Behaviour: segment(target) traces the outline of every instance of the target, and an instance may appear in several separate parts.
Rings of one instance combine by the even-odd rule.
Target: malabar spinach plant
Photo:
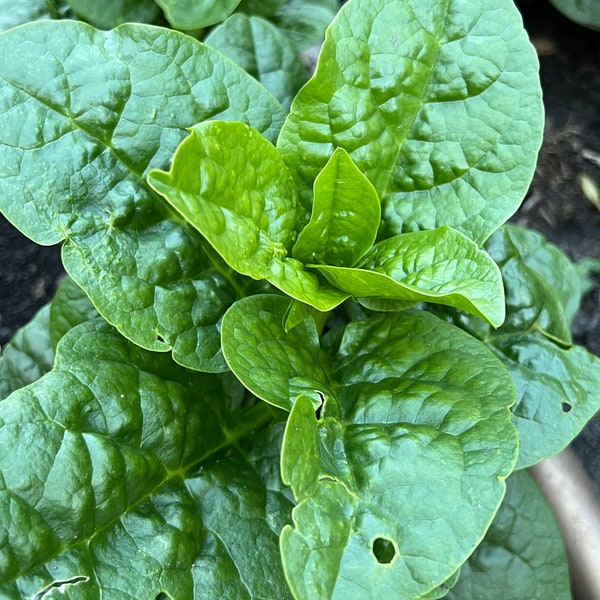
[[[572,343],[569,326],[585,288],[585,273],[539,235],[505,223],[518,207],[529,185],[541,141],[543,117],[537,59],[511,0],[349,0],[327,30],[315,73],[305,85],[295,62],[300,41],[320,29],[308,15],[323,16],[309,0],[259,2],[198,2],[200,21],[184,1],[123,2],[99,13],[95,3],[70,1],[69,12],[46,2],[28,17],[51,16],[0,33],[0,209],[9,220],[38,244],[61,244],[67,276],[53,301],[5,347],[0,366],[0,594],[4,598],[260,599],[569,597],[564,551],[550,512],[524,469],[563,449],[599,407],[600,361]],[[57,18],[71,13],[105,28],[129,18],[172,26],[129,23],[104,32],[86,23]]]

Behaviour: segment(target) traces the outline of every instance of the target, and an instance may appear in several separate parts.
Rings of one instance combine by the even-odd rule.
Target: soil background
[[[564,250],[571,259],[578,261],[586,257],[600,259],[600,33],[580,26],[570,21],[555,9],[548,0],[519,0],[517,4],[523,15],[525,26],[538,53],[546,113],[545,137],[532,185],[520,210],[512,221],[536,229]],[[5,344],[17,328],[28,322],[38,309],[50,300],[63,273],[59,247],[40,247],[27,240],[0,216],[0,345]],[[586,346],[590,352],[600,356],[600,276],[593,275],[591,289],[584,299],[581,310],[574,323],[574,335],[576,343]],[[600,415],[593,419],[572,444],[600,492]]]

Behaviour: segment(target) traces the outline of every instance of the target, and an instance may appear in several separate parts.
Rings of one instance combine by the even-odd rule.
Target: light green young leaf
[[[307,74],[290,41],[271,23],[259,17],[251,17],[238,13],[232,15],[221,24],[213,29],[204,41],[230,58],[264,85],[279,101],[285,110],[289,110],[293,98],[307,79]]]
[[[291,485],[298,504],[293,513],[294,527],[284,528],[281,544],[284,568],[293,593],[299,598],[371,597],[376,592],[387,597],[413,598],[426,593],[449,579],[484,535],[504,492],[503,480],[511,471],[517,454],[517,436],[508,411],[515,397],[510,378],[500,362],[479,341],[425,312],[398,313],[349,324],[337,355],[328,358],[319,349],[310,319],[286,333],[282,324],[290,301],[278,296],[252,296],[234,304],[223,319],[224,353],[233,371],[253,392],[282,408],[292,407],[282,450],[283,480]],[[385,564],[378,547],[393,548],[393,560]],[[284,375],[271,383],[275,371]],[[308,382],[298,377],[310,373]]]
[[[310,221],[300,233],[292,251],[294,257],[305,263],[313,263],[345,267],[353,267],[373,244],[376,238],[381,216],[381,208],[378,196],[371,184],[356,167],[345,150],[337,148],[314,182],[314,197]]]
[[[127,341],[100,319],[77,326],[60,341],[55,369],[30,386],[16,392],[0,403],[0,445],[12,451],[0,453],[0,534],[4,542],[0,549],[0,595],[4,598],[34,598],[62,585],[75,598],[117,597],[156,598],[163,594],[175,598],[207,597],[205,585],[217,590],[223,570],[233,574],[232,589],[242,589],[241,598],[289,597],[278,557],[278,532],[289,517],[290,503],[276,474],[281,429],[256,432],[272,419],[266,404],[253,404],[232,377],[201,374],[177,366],[168,355],[145,351]],[[260,556],[268,557],[268,569],[256,569]],[[223,517],[237,511],[235,528]]]
[[[356,297],[409,302],[428,302],[456,307],[485,320],[497,327],[502,324],[505,314],[504,292],[499,269],[492,259],[471,240],[462,234],[447,227],[443,227],[436,230],[408,233],[389,238],[373,246],[354,269],[317,265],[308,266],[323,275],[333,286]]]
[[[536,333],[494,337],[488,342],[491,348],[504,363],[511,376],[517,391],[517,402],[513,409],[513,419],[518,429],[521,442],[517,468],[527,467],[556,454],[566,447],[600,409],[600,392],[598,385],[600,378],[600,358],[590,354],[584,347],[576,346],[565,349]]]
[[[166,198],[171,205],[195,228],[203,235],[229,266],[239,273],[258,280],[265,279],[295,299],[305,302],[322,311],[327,311],[341,303],[348,295],[321,284],[315,274],[308,272],[300,261],[287,256],[295,237],[298,218],[297,199],[294,183],[277,149],[256,131],[242,123],[210,121],[191,128],[190,134],[181,144],[175,155],[170,172],[154,170],[147,177],[151,187]]]
[[[458,582],[446,597],[450,600],[476,599],[481,600],[513,600],[517,598],[551,598],[555,600],[571,600],[569,576],[564,546],[554,516],[539,489],[525,471],[513,473],[507,480],[507,492],[502,504],[483,541],[462,568]]]
[[[297,95],[277,143],[297,181],[303,206],[310,207],[312,182],[337,146],[346,149],[360,170],[368,177],[381,197],[386,235],[449,225],[481,243],[518,208],[531,180],[542,135],[543,115],[536,54],[522,25],[521,17],[511,0],[479,0],[475,2],[426,0],[350,0],[340,11],[327,33],[315,75]]]
[[[90,0],[67,0],[67,2],[77,16],[90,24],[103,29],[111,29],[125,23],[137,22],[142,23],[154,23],[160,14],[160,10],[154,0],[113,0],[107,3]]]
[[[51,344],[49,328],[50,306],[46,305],[23,327],[17,331],[9,343],[4,346],[0,358],[0,401],[15,391],[39,379],[42,375],[51,370],[54,360],[54,352]]]
[[[158,5],[163,9],[165,16],[173,28],[181,30],[191,30],[200,29],[224,21],[236,8],[241,0],[155,0]]]
[[[0,208],[10,221],[37,243],[52,244],[65,240],[62,259],[69,274],[88,294],[99,312],[125,335],[145,348],[162,351],[173,349],[175,359],[195,369],[224,370],[217,323],[235,296],[235,280],[227,281],[221,273],[222,261],[205,251],[205,242],[156,196],[146,184],[145,175],[152,168],[166,167],[189,125],[209,119],[223,119],[247,122],[273,140],[284,117],[281,107],[261,85],[216,51],[178,32],[142,25],[126,25],[109,32],[100,32],[80,22],[36,22],[0,35],[0,90],[0,163],[5,165],[0,178]]]

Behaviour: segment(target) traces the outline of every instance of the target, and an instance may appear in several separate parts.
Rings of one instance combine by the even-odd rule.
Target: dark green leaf
[[[50,337],[53,349],[55,349],[59,341],[70,329],[79,324],[97,317],[98,313],[92,304],[87,295],[68,275],[60,284],[54,297],[50,305]]]
[[[502,270],[506,292],[507,318],[500,334],[540,331],[544,335],[564,345],[570,345],[571,341],[570,323],[578,309],[582,294],[582,278],[577,268],[559,248],[549,242],[539,233],[519,227],[506,225],[494,234],[486,244],[486,248]]]
[[[298,504],[293,513],[294,526],[284,528],[281,541],[284,570],[297,598],[368,597],[376,592],[388,597],[412,598],[429,592],[450,578],[484,535],[504,492],[503,479],[511,472],[517,453],[517,433],[509,418],[514,393],[507,371],[479,341],[425,312],[398,313],[349,324],[336,356],[326,357],[319,349],[313,322],[309,319],[286,333],[282,325],[290,302],[279,296],[252,296],[234,304],[223,319],[224,353],[234,373],[255,393],[281,408],[292,406],[282,449],[283,480],[291,485]]]
[[[339,8],[339,0],[287,0],[272,17],[272,21],[283,31],[286,36],[294,45],[298,51],[303,51],[314,45],[321,43],[325,35],[326,29],[335,16]]]
[[[250,17],[239,13],[231,16],[220,25],[214,28],[204,41],[233,60],[265,86],[279,101],[287,112],[294,96],[307,79],[307,74],[292,45],[274,25],[259,17]]]
[[[104,29],[110,29],[122,24],[131,22],[148,23],[153,23],[160,14],[160,10],[154,0],[112,0],[106,3],[95,0],[67,0],[74,13],[83,20],[97,27]]]
[[[489,343],[490,347],[502,360],[510,373],[517,391],[517,402],[513,409],[513,416],[521,441],[517,468],[524,468],[556,454],[568,445],[600,408],[600,359],[578,345],[565,349],[537,334],[492,337]]]
[[[248,122],[273,140],[284,117],[281,107],[261,85],[216,51],[180,33],[142,25],[126,25],[109,32],[100,32],[82,23],[61,21],[34,23],[0,35],[0,53],[5,59],[0,64],[0,162],[5,166],[0,179],[0,207],[9,220],[38,243],[51,244],[66,239],[62,257],[69,274],[86,291],[101,314],[128,337],[145,348],[164,351],[172,348],[176,360],[195,369],[224,370],[217,323],[236,293],[225,277],[222,262],[205,250],[205,242],[151,192],[144,178],[149,169],[166,166],[190,124],[217,118]]]
[[[172,598],[206,597],[206,587],[215,590],[227,583],[220,575],[228,570],[233,588],[243,590],[242,598],[288,597],[278,556],[278,532],[289,518],[290,502],[286,497],[277,473],[281,427],[257,433],[271,418],[266,404],[253,404],[232,377],[201,374],[178,367],[168,355],[147,352],[130,343],[100,319],[77,326],[60,341],[55,368],[29,387],[21,389],[0,403],[0,445],[12,451],[0,453],[0,582],[2,598],[31,598],[63,585],[75,598],[157,598],[161,592]],[[268,557],[268,569],[256,569],[259,555]],[[225,516],[236,514],[236,528]]]
[[[526,472],[516,472],[508,478],[506,496],[492,524],[483,541],[462,568],[458,582],[446,597],[450,600],[503,600],[551,598],[555,600],[571,600],[570,585],[565,552],[560,534],[552,513],[539,489]]]
[[[348,295],[321,284],[316,275],[307,271],[302,263],[287,256],[296,234],[298,216],[296,192],[293,181],[277,149],[256,131],[242,123],[211,121],[194,127],[176,152],[170,172],[152,171],[147,178],[153,189],[164,196],[183,217],[204,236],[226,262],[237,272],[255,279],[265,279],[295,299],[305,302],[322,311],[329,310],[342,302]]]
[[[9,343],[2,348],[2,356],[0,356],[0,401],[15,391],[35,381],[51,369],[54,361],[54,352],[51,344],[49,328],[50,308],[47,304],[34,317],[29,323],[17,331]]]
[[[310,221],[300,233],[292,250],[294,257],[305,263],[313,263],[346,267],[353,267],[373,244],[377,235],[381,214],[380,202],[377,194],[369,182],[356,167],[344,149],[338,148],[317,177],[314,184],[314,197]]]
[[[326,387],[326,378],[319,355],[319,339],[315,321],[310,317],[297,324],[289,331],[285,331],[284,322],[288,313],[289,299],[274,295],[255,295],[238,301],[226,312],[221,325],[223,353],[231,369],[251,392],[273,405],[286,410],[290,409],[297,394],[306,394],[313,398],[316,406],[320,403],[319,391]]]
[[[315,75],[298,95],[277,143],[297,180],[304,206],[310,207],[312,183],[336,147],[345,148],[361,171],[367,175],[381,197],[386,235],[450,225],[481,243],[517,209],[529,185],[542,135],[543,119],[537,59],[512,0],[484,0],[472,4],[456,0],[351,0],[341,9],[328,32]]]
[[[192,30],[199,29],[210,26],[225,20],[235,9],[241,0],[155,0],[158,5],[162,8],[168,21],[174,28],[182,30]]]

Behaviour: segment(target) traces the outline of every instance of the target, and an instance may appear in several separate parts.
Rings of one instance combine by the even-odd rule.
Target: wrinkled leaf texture
[[[450,600],[513,600],[517,598],[551,598],[557,600],[571,600],[569,576],[565,551],[562,539],[552,512],[538,487],[525,471],[517,471],[507,479],[507,492],[502,504],[483,541],[469,559],[462,567],[458,581],[446,597]]]
[[[266,403],[254,405],[231,375],[207,375],[179,367],[168,354],[148,352],[130,343],[100,318],[78,325],[59,342],[55,368],[33,384],[17,391],[0,403],[0,446],[11,451],[0,453],[0,597],[14,599],[52,597],[63,588],[70,598],[157,598],[162,592],[172,598],[286,598],[290,596],[281,569],[278,545],[279,531],[288,520],[292,502],[279,479],[278,466],[282,425],[264,428],[272,419]]]
[[[314,77],[299,92],[277,142],[297,180],[306,211],[310,206],[312,183],[336,147],[344,148],[375,187],[383,202],[384,234],[389,235],[417,229],[433,229],[443,224],[454,227],[481,244],[521,203],[530,182],[542,136],[543,116],[536,54],[525,33],[519,13],[511,0],[444,0],[353,0],[344,6],[328,30]]]
[[[413,598],[427,593],[449,579],[481,540],[504,494],[504,481],[516,461],[517,439],[509,409],[515,398],[508,372],[479,341],[423,311],[384,315],[348,325],[337,354],[329,356],[320,349],[316,325],[309,317],[286,333],[283,324],[290,301],[276,295],[256,295],[236,302],[227,312],[222,323],[224,354],[234,374],[256,395],[290,413],[281,454],[283,480],[291,485],[297,504],[293,512],[294,525],[283,529],[281,541],[283,565],[294,594],[299,598],[394,597]],[[394,547],[392,561],[379,561],[373,545],[377,539]]]
[[[200,237],[191,230],[150,191],[144,176],[152,168],[166,166],[190,124],[214,118],[247,122],[273,141],[284,117],[278,102],[256,81],[215,50],[177,32],[143,25],[127,25],[102,33],[80,22],[36,22],[0,35],[0,87],[0,163],[4,165],[0,182],[0,207],[9,220],[34,241],[50,245],[64,240],[63,262],[70,275],[86,291],[101,314],[128,337],[144,348],[162,351],[172,349],[175,359],[188,367],[209,371],[224,370],[216,324],[237,293],[221,260],[206,251]]]

